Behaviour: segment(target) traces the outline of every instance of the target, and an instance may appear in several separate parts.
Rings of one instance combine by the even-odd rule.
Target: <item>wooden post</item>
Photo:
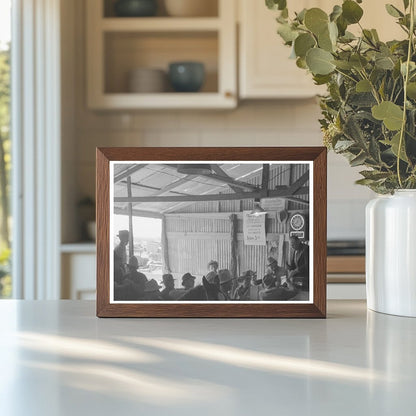
[[[129,258],[133,257],[134,255],[134,247],[133,226],[133,205],[132,203],[128,203],[129,228]],[[131,188],[131,176],[127,176],[127,189],[128,197],[130,198],[132,197]]]
[[[169,262],[168,241],[166,227],[166,218],[164,215],[162,218],[162,234],[161,239],[162,253],[163,269],[163,273],[171,273],[170,265]]]
[[[238,218],[236,214],[230,214],[231,232],[231,257],[230,272],[233,279],[236,278],[238,274],[238,242],[237,238],[238,224]],[[237,286],[237,281],[233,280],[233,283],[232,294]]]

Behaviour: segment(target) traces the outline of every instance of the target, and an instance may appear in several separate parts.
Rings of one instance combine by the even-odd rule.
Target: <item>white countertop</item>
[[[0,416],[131,415],[197,415],[323,415],[416,415],[416,319],[395,317],[367,311],[363,301],[329,301],[327,320],[169,319],[99,319],[95,317],[95,303],[84,301],[0,301]]]

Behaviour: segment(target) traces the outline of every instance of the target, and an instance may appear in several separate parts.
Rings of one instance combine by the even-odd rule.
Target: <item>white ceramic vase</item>
[[[367,304],[369,309],[379,312],[396,315],[416,317],[416,190],[397,190],[393,196],[381,196],[369,202],[366,209],[366,272]]]

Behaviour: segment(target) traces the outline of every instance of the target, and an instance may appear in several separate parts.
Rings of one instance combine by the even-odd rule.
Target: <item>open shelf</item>
[[[196,93],[191,93],[193,95],[204,93],[218,93],[218,41],[216,32],[193,33],[183,32],[144,33],[128,32],[113,32],[105,34],[104,46],[105,62],[105,80],[104,93],[109,94],[130,94],[128,87],[129,72],[134,69],[143,68],[162,69],[168,75],[169,63],[180,61],[198,61],[204,64],[206,76],[201,91]],[[155,95],[175,93],[167,82],[166,90]],[[189,93],[181,93],[176,98],[185,98]]]
[[[163,17],[147,18],[116,18],[110,18],[102,19],[101,27],[103,31],[109,32],[114,31],[120,32],[125,31],[150,32],[183,31],[192,31],[196,32],[201,31],[209,31],[218,30],[220,27],[220,20],[214,17],[184,18]]]
[[[186,19],[193,19],[197,17],[218,17],[219,13],[219,0],[204,0],[204,6],[203,4],[204,11],[197,16],[193,17],[186,17]],[[103,7],[103,11],[102,16],[105,18],[109,18],[116,17],[115,10],[115,4],[117,0],[98,0],[102,2]],[[141,20],[146,19],[153,19],[159,17],[175,18],[169,15],[168,8],[165,3],[167,1],[165,0],[157,0],[157,12],[155,17],[140,17]],[[120,17],[120,19],[126,20],[135,19],[130,17]],[[167,0],[168,2],[173,0]]]
[[[216,15],[199,17],[169,17],[161,6],[164,2],[159,2],[159,14],[154,17],[114,17],[113,1],[89,0],[86,5],[87,9],[87,79],[88,107],[96,110],[127,109],[167,109],[171,108],[198,109],[226,109],[235,108],[237,104],[236,55],[236,10],[234,2],[227,0],[211,0],[216,6]],[[205,69],[205,81],[199,92],[185,93],[175,92],[168,82],[156,93],[136,93],[137,89],[129,88],[129,74],[140,69],[154,69],[164,71],[167,77],[170,63],[185,61],[201,62]],[[145,87],[140,91],[153,91],[157,88]],[[159,85],[163,82],[159,76]]]

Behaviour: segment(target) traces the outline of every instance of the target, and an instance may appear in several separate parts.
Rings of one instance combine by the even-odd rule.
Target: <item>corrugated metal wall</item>
[[[175,212],[166,216],[166,228],[168,240],[169,263],[173,274],[182,274],[189,272],[200,277],[207,273],[207,263],[211,260],[217,260],[220,268],[229,268],[231,263],[231,239],[230,235],[231,223],[227,215],[220,215],[215,218],[209,218],[208,213],[236,213],[253,208],[253,200],[244,200],[240,201],[200,202],[181,207]],[[287,222],[281,224],[273,213],[268,213],[266,223],[266,235],[273,233],[273,239],[268,238],[267,246],[245,246],[242,241],[243,225],[242,215],[238,220],[238,231],[239,235],[238,248],[238,270],[240,274],[249,269],[256,271],[261,278],[265,273],[265,267],[267,258],[271,249],[278,251],[279,240],[278,235],[285,235],[285,245],[282,249],[286,256],[288,250],[287,246],[289,226]],[[309,170],[309,165],[280,165],[271,169],[270,176],[269,189],[273,189],[277,186],[290,185]],[[289,203],[288,210],[304,210],[306,205],[294,203]],[[260,185],[262,175],[246,180],[250,183]],[[304,201],[309,199],[308,195],[300,196]],[[190,233],[186,236],[182,233]],[[191,233],[199,233],[196,236]]]

